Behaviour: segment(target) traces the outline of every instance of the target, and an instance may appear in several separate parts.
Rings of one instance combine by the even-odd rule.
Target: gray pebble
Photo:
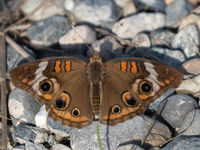
[[[62,144],[56,144],[50,149],[53,150],[72,150],[70,148]]]
[[[28,60],[24,59],[20,54],[9,45],[6,47],[7,49],[6,48],[7,52],[7,67],[8,71],[10,71],[16,67],[24,63],[28,62]],[[25,47],[22,48],[28,53],[28,54],[34,58],[35,58],[35,57],[34,53],[27,48]]]
[[[179,137],[169,143],[163,148],[160,150],[199,150],[200,146],[200,139],[199,137],[191,136],[183,136]]]
[[[198,109],[194,109],[188,113],[185,118],[179,129],[178,134],[185,135],[200,135],[200,110]]]
[[[68,137],[70,133],[71,127],[65,126],[61,124],[61,121],[54,121],[50,116],[48,119],[48,127],[51,133],[54,133],[62,137]]]
[[[64,17],[60,16],[56,16],[49,18],[36,23],[37,24],[32,25],[27,31],[27,35],[31,42],[31,43],[46,46],[51,46],[57,44],[60,37],[64,34],[71,28],[69,22],[68,24],[68,20]]]
[[[172,41],[172,48],[179,49],[183,50],[184,54],[188,57],[187,58],[193,57],[191,56],[196,56],[198,51],[198,46],[200,45],[199,28],[194,25],[190,25],[188,26],[177,33]]]
[[[125,145],[120,146],[115,150],[143,150],[145,149],[136,144],[127,144]]]
[[[170,27],[177,26],[174,24],[178,23],[179,20],[185,16],[189,14],[189,13],[193,8],[193,7],[190,3],[185,0],[177,0],[167,6],[165,10],[166,16],[166,26]]]
[[[120,144],[122,145],[128,142],[129,141],[133,141],[143,140],[144,136],[147,134],[148,130],[153,122],[155,122],[153,120],[146,116],[137,116],[132,119],[124,122],[125,123],[121,123],[114,126],[109,126],[101,124],[99,124],[99,134],[102,146],[105,150],[109,149],[110,150],[115,150]],[[93,124],[82,129],[72,129],[71,132],[71,143],[72,149],[76,149],[83,150],[90,148],[91,149],[99,149],[99,147],[97,137],[97,128],[96,126],[98,122],[93,122]],[[157,121],[156,121],[150,133],[145,142],[154,146],[159,145],[165,141],[167,139],[171,137],[171,134],[168,128],[163,124]]]
[[[87,55],[90,56],[91,56],[96,52],[98,52],[101,57],[105,60],[112,58],[114,55],[121,54],[123,50],[122,51],[122,47],[114,38],[110,36],[107,36],[103,38],[92,43],[92,48],[90,49],[88,49]]]
[[[148,35],[144,33],[140,33],[134,37],[132,41],[133,44],[138,48],[146,48],[151,47],[151,43],[150,39]]]
[[[151,31],[160,28],[164,27],[165,21],[165,15],[161,13],[147,13],[141,12],[143,13],[138,13],[137,15],[133,15],[129,17],[124,18],[115,23],[112,28],[112,32],[114,32],[118,36],[122,38],[131,39],[135,36],[140,32],[145,31]]]
[[[47,150],[43,145],[39,143],[35,143],[27,142],[25,145],[25,150]]]
[[[12,150],[25,150],[25,146],[23,145],[16,145],[18,146],[14,146]]]
[[[18,143],[23,144],[29,141],[36,143],[40,143],[47,142],[48,140],[48,136],[47,132],[40,128],[27,125],[22,124],[18,124],[20,125],[17,125],[13,131],[11,132],[13,140]]]
[[[117,13],[117,8],[113,1],[107,0],[94,1],[92,0],[80,0],[82,1],[78,1],[75,6],[73,12],[76,17],[79,21],[91,23],[95,25],[99,25],[104,27],[108,27],[109,28],[113,23],[116,19],[117,16],[116,11]]]
[[[62,49],[64,49],[67,54],[76,54],[83,55],[85,54],[87,49],[88,49],[88,45],[86,44],[90,44],[93,43],[96,39],[96,32],[90,27],[86,25],[81,25],[77,26],[68,31],[68,32],[59,39],[59,43]]]
[[[177,94],[169,97],[162,102],[158,108],[158,114],[160,114],[171,126],[175,128],[179,128],[183,122],[184,118],[185,118],[187,113],[196,107],[197,107],[197,102],[190,96],[182,94]]]
[[[10,93],[8,103],[8,107],[9,113],[11,116],[12,121],[15,126],[16,124],[17,126],[18,122],[24,121],[26,122],[35,124],[35,116],[40,109],[41,106],[31,95],[20,89],[16,88]]]
[[[134,0],[134,3],[138,3],[139,2],[145,5],[146,6],[148,6],[152,9],[156,11],[164,11],[165,9],[165,7],[164,0]]]
[[[150,34],[150,37],[152,46],[157,47],[155,46],[160,46],[171,47],[171,43],[173,38],[174,38],[175,34],[172,32],[168,30],[154,30],[156,31],[152,31]]]

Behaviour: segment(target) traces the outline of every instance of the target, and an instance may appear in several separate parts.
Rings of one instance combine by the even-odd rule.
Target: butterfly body
[[[39,60],[19,66],[10,73],[11,79],[15,86],[25,90],[30,93],[40,102],[46,105],[46,109],[49,111],[49,115],[56,121],[58,120],[62,121],[62,124],[73,127],[81,128],[92,123],[93,120],[99,120],[102,124],[114,125],[138,115],[143,114],[149,104],[170,88],[174,88],[178,86],[182,79],[182,72],[161,63],[141,58],[117,58],[104,62],[103,63],[100,57],[96,54],[90,58],[90,62],[72,57],[63,57],[47,58]]]

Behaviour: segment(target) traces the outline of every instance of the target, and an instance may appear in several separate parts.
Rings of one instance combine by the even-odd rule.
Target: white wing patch
[[[39,95],[43,94],[37,89],[39,88],[39,84],[42,80],[47,79],[47,77],[43,75],[43,72],[46,68],[48,64],[48,61],[44,61],[40,63],[39,62],[39,67],[36,71],[35,73],[36,75],[35,79],[31,82],[33,82],[32,88],[36,91],[37,91],[38,96]]]
[[[153,84],[153,92],[151,94],[152,97],[155,93],[156,92],[160,89],[160,87],[158,83],[159,83],[158,78],[157,80],[158,75],[154,68],[154,65],[150,63],[146,62],[144,62],[145,68],[149,73],[149,76],[145,79],[149,81]]]

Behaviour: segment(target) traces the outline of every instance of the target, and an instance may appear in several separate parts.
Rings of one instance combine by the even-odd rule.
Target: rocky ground
[[[184,74],[184,78],[180,86],[176,89],[170,89],[150,105],[144,115],[139,116],[114,126],[109,126],[103,125],[96,121],[91,125],[81,129],[71,128],[66,126],[62,126],[60,122],[55,122],[49,117],[43,105],[39,103],[29,94],[20,89],[16,88],[10,83],[11,90],[8,94],[8,109],[10,121],[8,121],[8,127],[10,135],[8,142],[8,149],[20,150],[24,149],[29,150],[35,149],[40,150],[52,149],[53,150],[87,150],[105,149],[112,150],[141,150],[145,149],[156,150],[173,150],[177,149],[186,150],[190,149],[195,150],[200,149],[200,112],[199,108],[200,86],[200,57],[199,53],[200,41],[200,11],[199,0],[59,0],[55,1],[51,0],[39,0],[13,1],[9,0],[5,5],[1,5],[1,32],[5,32],[6,36],[7,64],[7,70],[8,72],[20,65],[31,60],[48,57],[61,56],[69,56],[80,57],[87,59],[97,51],[104,61],[120,56],[143,57],[153,59],[158,59],[164,63],[181,70]],[[153,112],[158,117],[152,117]],[[23,50],[18,51],[19,47]]]

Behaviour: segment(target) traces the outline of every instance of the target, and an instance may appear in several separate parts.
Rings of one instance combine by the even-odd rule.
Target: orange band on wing
[[[121,70],[122,72],[126,72],[127,70],[127,62],[123,61],[119,64],[121,65]]]
[[[29,80],[26,78],[21,81],[24,83],[25,83]]]
[[[44,94],[44,98],[47,100],[51,100],[52,99],[52,95],[48,94]]]
[[[165,80],[166,85],[167,84],[170,84],[170,80]]]
[[[144,95],[146,94],[142,95],[139,96],[141,100],[146,100],[148,97],[148,95]]]
[[[71,62],[70,61],[66,61],[65,64],[65,71],[71,71]]]
[[[61,65],[60,67],[61,62],[60,61],[56,61],[55,67],[54,68],[56,72],[60,72],[61,70]]]
[[[137,69],[136,62],[132,61],[131,64],[131,72],[133,73],[137,73]]]

